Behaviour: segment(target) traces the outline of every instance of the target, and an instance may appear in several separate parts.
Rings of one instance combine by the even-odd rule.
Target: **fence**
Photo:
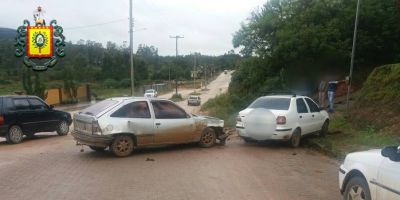
[[[53,89],[49,89],[45,92],[47,93],[45,101],[49,104],[52,105],[57,105],[71,100],[72,98],[69,94],[69,92],[63,88],[55,88]],[[89,85],[85,85],[77,88],[77,94],[76,99],[78,102],[89,101],[91,100],[91,96],[90,87]]]

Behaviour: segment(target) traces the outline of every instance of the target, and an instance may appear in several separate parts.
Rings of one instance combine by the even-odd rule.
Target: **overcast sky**
[[[134,45],[135,52],[138,45],[143,44],[152,45],[158,48],[160,55],[175,55],[175,40],[168,37],[172,35],[180,35],[185,37],[179,40],[179,54],[189,54],[194,51],[209,55],[218,55],[223,54],[232,49],[232,34],[240,28],[240,23],[246,20],[252,11],[263,5],[268,0],[133,0],[133,16],[135,20]],[[22,24],[23,19],[29,19],[32,24],[33,19],[32,15],[37,6],[41,5],[45,12],[45,18],[48,22],[52,19],[56,19],[63,28],[68,41],[76,42],[80,39],[98,41],[104,44],[108,41],[112,41],[120,45],[125,41],[129,42],[129,0],[1,0],[0,27],[15,28]]]

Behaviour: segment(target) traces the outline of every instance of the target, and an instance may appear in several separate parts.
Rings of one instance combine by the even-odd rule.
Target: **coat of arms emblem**
[[[65,38],[63,34],[63,30],[61,26],[57,25],[57,21],[53,19],[47,27],[44,17],[44,12],[40,6],[33,13],[35,26],[31,26],[29,20],[24,20],[23,25],[17,28],[16,45],[15,43],[16,48],[15,55],[18,57],[23,57],[24,63],[27,67],[31,68],[36,71],[44,71],[54,66],[57,62],[57,57],[64,57]]]

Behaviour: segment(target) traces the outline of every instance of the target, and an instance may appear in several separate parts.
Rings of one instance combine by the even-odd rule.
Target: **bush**
[[[116,80],[112,79],[106,79],[103,83],[104,87],[107,88],[111,89],[113,88],[117,88],[119,84]]]
[[[173,94],[173,96],[169,99],[175,102],[178,102],[183,100],[182,96],[180,95],[182,94],[177,93],[179,94]]]
[[[118,86],[121,88],[127,88],[131,86],[131,80],[129,79],[123,79],[120,81],[119,82]]]

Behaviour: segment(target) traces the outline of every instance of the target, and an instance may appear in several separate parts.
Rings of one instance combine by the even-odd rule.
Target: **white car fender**
[[[344,184],[349,181],[349,174],[354,171],[358,171],[359,172],[363,175],[366,180],[368,186],[370,190],[371,198],[372,196],[373,200],[376,195],[376,189],[377,189],[376,185],[370,183],[371,180],[375,180],[378,174],[378,169],[380,168],[376,168],[372,166],[369,167],[359,162],[354,161],[350,161],[344,166],[348,171],[347,170],[346,175],[345,179],[342,184]],[[344,190],[344,185],[342,185],[341,188],[342,189]]]

